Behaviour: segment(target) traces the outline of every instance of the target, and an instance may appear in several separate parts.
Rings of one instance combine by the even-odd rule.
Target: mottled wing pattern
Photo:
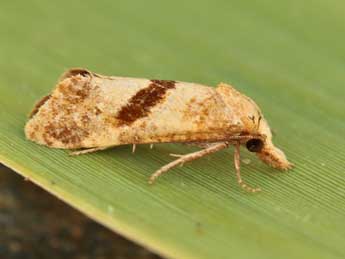
[[[49,97],[41,100],[34,109],[31,120],[27,123],[25,131],[28,138],[45,145],[61,148],[81,148],[111,146],[136,143],[185,142],[204,142],[221,141],[236,133],[240,132],[242,127],[241,121],[234,116],[229,107],[226,106],[221,96],[212,88],[196,84],[162,80],[154,80],[114,77],[105,77],[90,73],[71,75],[62,79]]]
[[[136,116],[137,112],[131,108],[132,98],[128,100],[128,104],[124,107],[121,106],[119,114],[125,109],[128,117],[134,112],[135,120],[123,123],[121,117],[115,116],[117,124],[124,125],[121,129],[115,125],[114,132],[120,132],[119,139],[121,143],[145,143],[168,142],[177,142],[212,141],[223,140],[240,128],[241,122],[232,117],[231,111],[226,107],[219,94],[216,93],[213,88],[198,85],[189,83],[166,81],[151,80],[151,83],[145,89],[155,89],[148,93],[148,98],[141,98],[141,100],[146,100],[152,98],[157,101],[152,105],[148,102],[142,101],[139,108],[148,112],[140,113],[144,116]],[[160,95],[156,94],[157,89],[164,89],[164,94]]]

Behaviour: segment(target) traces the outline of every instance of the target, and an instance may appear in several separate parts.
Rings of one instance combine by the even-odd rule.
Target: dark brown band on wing
[[[151,109],[163,100],[168,89],[172,89],[175,88],[175,81],[165,80],[152,80],[148,87],[145,88],[138,91],[134,96],[129,99],[127,104],[121,108],[121,110],[117,113],[116,118],[119,122],[119,125],[130,125],[138,119],[145,117],[149,114]]]

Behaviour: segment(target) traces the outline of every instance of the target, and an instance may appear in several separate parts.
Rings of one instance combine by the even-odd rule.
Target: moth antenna
[[[235,146],[234,159],[234,163],[236,171],[236,175],[238,183],[245,191],[253,193],[261,191],[261,189],[259,188],[255,188],[251,187],[244,183],[241,177],[240,166],[240,143],[238,142]]]
[[[259,130],[261,121],[262,120],[262,116],[260,115],[258,118],[258,123],[257,130]]]
[[[255,116],[253,115],[247,117],[255,124]]]

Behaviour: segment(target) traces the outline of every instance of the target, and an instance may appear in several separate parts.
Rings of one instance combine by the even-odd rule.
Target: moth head
[[[221,83],[217,86],[216,90],[221,96],[227,107],[241,120],[245,135],[254,136],[246,141],[245,145],[248,150],[257,154],[260,159],[267,164],[275,168],[282,169],[290,169],[293,164],[289,163],[284,153],[273,144],[272,139],[272,134],[269,126],[257,104],[250,98],[241,93],[231,86],[225,83]]]
[[[266,120],[262,118],[259,126],[256,132],[263,138],[254,138],[247,141],[246,144],[247,149],[252,152],[255,152],[258,157],[264,162],[269,165],[275,168],[280,169],[286,170],[291,168],[292,164],[288,161],[283,151],[282,151],[273,144],[272,139],[272,133],[270,128]]]

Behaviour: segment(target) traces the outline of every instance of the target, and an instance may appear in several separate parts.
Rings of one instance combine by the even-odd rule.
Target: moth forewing
[[[224,148],[232,144],[249,144],[262,160],[272,166],[283,169],[289,167],[289,163],[282,152],[278,152],[272,143],[272,137],[267,123],[258,107],[253,101],[230,86],[223,83],[214,88],[198,84],[167,80],[153,80],[136,78],[103,76],[84,69],[72,69],[63,74],[52,93],[40,101],[35,107],[25,127],[25,132],[28,139],[50,147],[69,149],[87,149],[76,154],[87,153],[126,144],[181,143],[205,143],[210,145],[205,150],[193,155],[186,155],[185,159],[189,161]],[[262,141],[262,147],[254,149],[253,143],[257,143]]]

